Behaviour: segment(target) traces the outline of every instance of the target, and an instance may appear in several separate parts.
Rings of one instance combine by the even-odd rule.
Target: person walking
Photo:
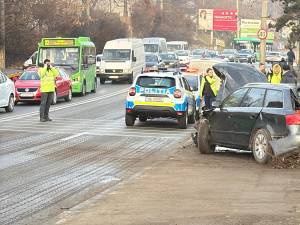
[[[288,65],[290,66],[290,70],[293,70],[293,64],[295,60],[295,55],[292,49],[291,47],[287,53],[287,57]]]
[[[218,91],[217,85],[217,81],[213,74],[213,72],[212,68],[208,68],[206,72],[206,73],[202,79],[201,85],[200,88],[200,96],[203,101],[204,98],[205,107],[208,109],[212,108],[212,102],[217,95]]]
[[[289,65],[285,65],[284,67],[283,65],[283,73],[281,83],[296,84],[297,84],[297,80],[294,74],[290,69],[290,66]]]
[[[45,58],[44,63],[44,67],[40,68],[39,67],[38,73],[40,77],[40,90],[41,94],[40,113],[40,122],[52,121],[49,117],[50,104],[51,105],[52,104],[56,85],[55,82],[59,74],[58,70],[50,64],[50,60]]]
[[[282,75],[282,70],[279,64],[274,64],[272,70],[272,71],[268,76],[268,81],[273,84],[279,84],[281,83]]]

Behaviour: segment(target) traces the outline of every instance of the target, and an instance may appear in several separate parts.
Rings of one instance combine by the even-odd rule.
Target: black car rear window
[[[140,76],[137,81],[137,85],[141,86],[142,87],[149,87],[156,88],[154,87],[161,88],[170,88],[175,86],[175,79],[170,77],[156,77],[144,76]]]
[[[283,108],[283,92],[278,90],[267,90],[264,107],[271,108]]]

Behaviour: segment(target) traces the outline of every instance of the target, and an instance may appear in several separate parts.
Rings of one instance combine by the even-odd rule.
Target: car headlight
[[[105,73],[105,69],[101,68],[101,73]]]

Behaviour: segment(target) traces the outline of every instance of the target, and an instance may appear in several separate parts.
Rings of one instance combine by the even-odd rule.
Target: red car
[[[25,70],[21,76],[16,80],[15,85],[16,102],[40,102],[41,98],[40,85],[40,78],[38,74],[38,68],[32,67]],[[56,89],[54,95],[53,103],[51,104],[56,104],[58,99],[63,98],[67,101],[71,101],[72,97],[72,93],[71,89],[72,83],[70,79],[68,74],[61,68],[57,68],[59,72],[59,75],[56,79]]]

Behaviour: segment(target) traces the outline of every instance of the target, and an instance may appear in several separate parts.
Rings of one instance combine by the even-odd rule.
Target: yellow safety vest
[[[273,84],[280,84],[281,82],[282,77],[281,74],[270,74],[268,78],[268,81]]]
[[[57,69],[53,67],[47,71],[47,68],[45,67],[41,68],[39,68],[38,73],[40,77],[40,91],[43,92],[54,92],[55,90],[56,85],[55,81],[57,76],[59,76],[59,73]]]
[[[207,79],[208,84],[209,83],[212,90],[215,96],[217,96],[217,95],[219,88],[219,84],[218,86],[217,81],[215,77],[212,77],[212,78],[208,76],[206,76],[206,79],[203,76],[202,79],[200,89],[200,97],[203,97],[203,92],[204,86],[206,82]]]

